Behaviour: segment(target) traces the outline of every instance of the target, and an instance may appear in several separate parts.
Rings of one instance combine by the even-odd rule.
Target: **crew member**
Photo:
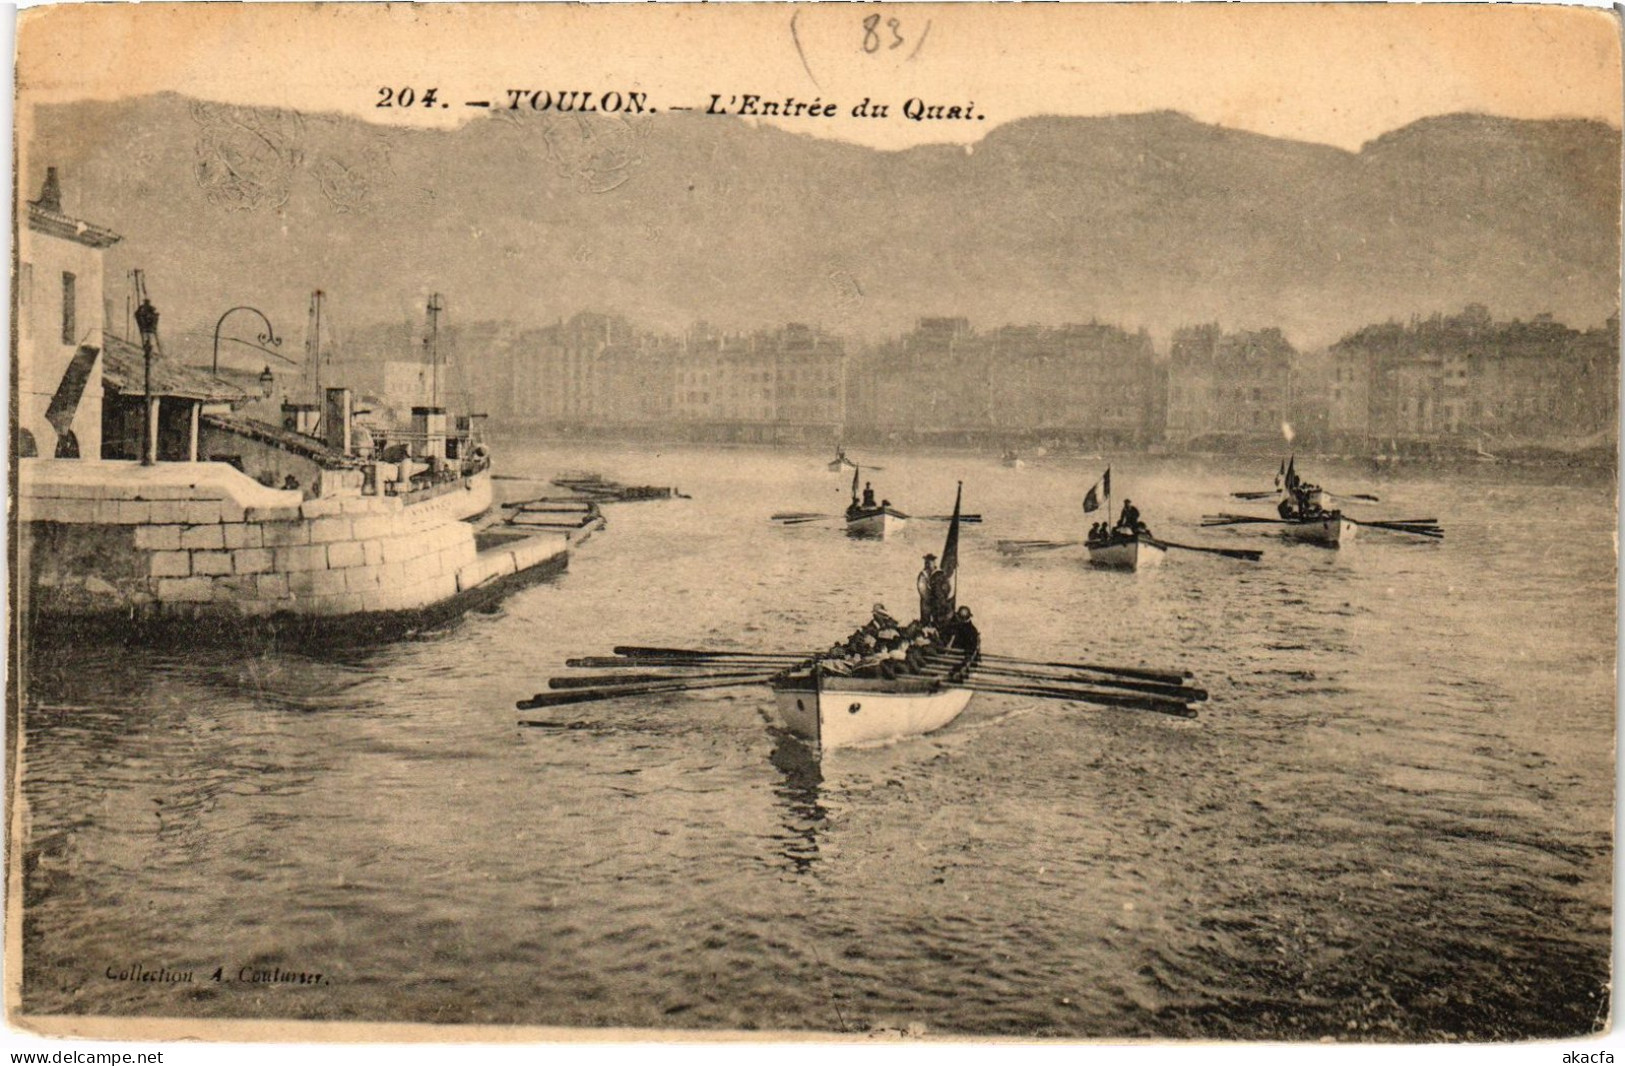
[[[979,631],[972,621],[972,612],[968,606],[961,606],[956,611],[951,622],[944,630],[948,647],[962,652],[968,655],[975,655],[979,649]]]
[[[874,509],[876,505],[874,492],[871,483],[866,482],[864,488],[862,496],[862,507],[866,510],[870,510]]]
[[[935,554],[926,553],[924,557],[924,564],[922,570],[917,577],[917,590],[919,598],[919,613],[917,617],[922,624],[933,620],[931,589],[932,576],[936,573]]]
[[[929,602],[930,612],[924,620],[930,624],[940,628],[952,618],[956,596],[954,576],[939,567],[931,575]]]
[[[1142,524],[1139,510],[1134,507],[1131,500],[1125,499],[1123,508],[1117,525],[1118,529],[1130,533],[1149,532],[1148,528]]]

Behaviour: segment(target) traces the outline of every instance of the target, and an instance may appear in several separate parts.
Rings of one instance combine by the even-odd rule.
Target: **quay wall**
[[[409,505],[394,497],[357,496],[302,499],[298,492],[267,489],[224,463],[168,464],[142,468],[135,464],[43,461],[19,464],[18,546],[27,610],[58,615],[102,615],[120,611],[173,618],[291,614],[325,616],[424,609],[565,554],[567,537],[545,533],[479,553],[472,525],[457,519],[464,502],[454,493]],[[88,467],[128,467],[96,473]]]

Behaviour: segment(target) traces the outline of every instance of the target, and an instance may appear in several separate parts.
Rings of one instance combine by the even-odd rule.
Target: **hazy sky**
[[[1487,5],[1152,4],[1148,5],[610,5],[606,6],[197,4],[63,5],[26,10],[18,33],[21,103],[173,91],[225,102],[344,112],[374,121],[445,126],[481,113],[464,102],[483,98],[504,105],[508,89],[646,92],[653,107],[705,107],[712,94],[837,103],[836,117],[783,121],[787,128],[889,149],[929,142],[977,140],[997,124],[1035,113],[1100,114],[1175,109],[1224,126],[1351,148],[1424,115],[1476,110],[1515,117],[1585,117],[1621,123],[1620,43],[1613,14],[1594,8]],[[972,104],[981,121],[909,122],[897,110],[910,97],[942,105]],[[382,88],[438,89],[436,108],[378,108]],[[866,97],[893,106],[886,120],[852,118],[849,110]]]

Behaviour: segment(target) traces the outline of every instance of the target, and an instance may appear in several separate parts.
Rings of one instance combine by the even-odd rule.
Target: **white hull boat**
[[[1114,535],[1109,541],[1101,543],[1090,543],[1086,545],[1091,565],[1104,568],[1132,571],[1161,565],[1167,550],[1146,537]]]
[[[972,689],[956,687],[950,680],[913,676],[890,680],[830,676],[815,668],[809,675],[780,681],[774,687],[778,715],[790,733],[827,751],[859,744],[876,743],[929,733],[947,726],[963,712],[973,695]]]
[[[849,536],[882,539],[903,529],[907,522],[907,516],[889,507],[851,514],[847,518],[847,532]]]
[[[488,467],[463,478],[464,495],[455,507],[459,519],[475,518],[490,510],[494,501],[491,471]]]
[[[1320,517],[1295,520],[1285,523],[1283,535],[1289,539],[1335,548],[1354,539],[1359,528],[1356,523],[1334,512]]]

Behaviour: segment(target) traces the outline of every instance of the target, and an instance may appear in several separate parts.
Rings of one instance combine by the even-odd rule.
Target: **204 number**
[[[375,106],[379,108],[422,106],[431,107],[436,105],[437,88],[429,88],[419,93],[410,87],[398,88],[382,87],[378,90],[380,98]]]

